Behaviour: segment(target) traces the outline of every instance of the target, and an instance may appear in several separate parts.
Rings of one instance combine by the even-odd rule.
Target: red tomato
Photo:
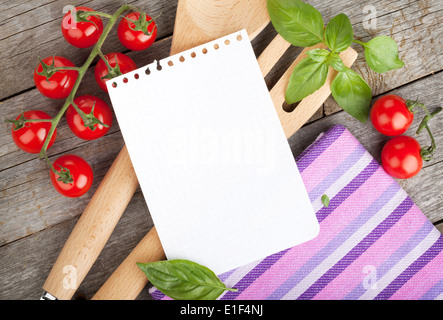
[[[105,55],[111,67],[114,68],[118,65],[117,70],[111,71],[115,73],[114,77],[137,69],[135,62],[131,58],[124,54],[117,52],[113,52]],[[110,79],[106,79],[108,78],[103,79],[103,77],[108,76],[109,71],[103,59],[100,59],[95,67],[95,78],[97,83],[103,90],[107,92],[106,82]]]
[[[87,162],[79,156],[73,155],[65,155],[58,158],[53,164],[54,168],[58,171],[62,171],[64,173],[56,174],[50,169],[50,178],[55,189],[61,194],[67,197],[78,197],[86,193],[91,187],[93,179],[93,171]],[[58,180],[62,176],[69,176],[70,173],[71,179],[71,183],[66,183]],[[67,168],[69,172],[66,171]]]
[[[127,18],[122,18],[119,24],[117,32],[120,42],[128,49],[136,51],[144,50],[151,46],[154,42],[156,38],[157,34],[157,29],[156,24],[152,18],[146,14],[146,22],[139,23],[138,21],[140,17],[140,12],[132,12],[124,16]],[[136,24],[128,20],[130,19],[138,22]],[[149,35],[145,34],[146,31]]]
[[[395,95],[386,95],[377,100],[372,107],[370,115],[371,121],[377,131],[388,136],[393,136],[400,135],[406,132],[412,124],[414,117],[413,113],[408,110],[405,99]]]
[[[96,44],[101,35],[103,31],[103,24],[101,18],[97,16],[89,16],[85,19],[88,21],[74,21],[71,11],[68,11],[63,18],[61,26],[62,33],[67,42],[76,47],[81,48],[86,48]],[[95,11],[87,7],[81,6],[76,7],[76,11]]]
[[[74,85],[78,75],[78,72],[75,70],[67,70],[54,72],[48,79],[45,75],[38,74],[43,72],[43,67],[41,62],[34,71],[34,82],[37,88],[41,93],[47,97],[54,99],[59,99],[66,98],[71,91]],[[61,67],[75,67],[75,65],[69,60],[63,57],[56,56],[52,57],[53,56],[43,59],[43,63],[48,66]]]
[[[45,141],[51,126],[51,122],[26,122],[23,127],[17,130],[14,130],[14,124],[12,130],[12,137],[17,146],[21,149],[27,152],[32,153],[39,153],[41,150]],[[24,119],[52,119],[47,113],[37,110],[31,110],[23,113]],[[56,128],[50,140],[48,146],[47,150],[55,143],[57,130]],[[20,115],[15,119],[18,120],[22,116]]]
[[[108,126],[108,128],[98,123],[85,126],[83,119],[72,105],[69,106],[66,113],[66,120],[72,132],[81,139],[88,140],[92,140],[97,139],[105,135],[109,130],[112,124],[113,120],[111,109],[106,103],[106,102],[99,98],[91,95],[83,95],[74,99],[74,102],[80,110],[81,110],[85,113],[87,117],[93,116],[104,124]],[[90,115],[93,105],[94,109],[93,115]],[[90,127],[91,125],[94,130],[93,131]]]
[[[397,136],[388,141],[383,148],[381,154],[382,166],[387,173],[396,178],[405,179],[412,177],[418,174],[422,167],[421,147],[417,140],[408,136]]]

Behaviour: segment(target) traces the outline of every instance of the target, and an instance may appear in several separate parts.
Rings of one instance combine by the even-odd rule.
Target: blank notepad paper
[[[212,269],[217,275],[314,238],[319,233],[319,226],[257,61],[246,30],[235,33],[143,67],[107,82],[109,94],[132,162],[151,215],[167,258],[191,260]]]

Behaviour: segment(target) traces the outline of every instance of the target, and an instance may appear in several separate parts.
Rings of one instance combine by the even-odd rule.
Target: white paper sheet
[[[318,234],[319,226],[259,67],[246,31],[243,30],[160,61],[161,70],[157,70],[157,62],[109,81],[108,88],[114,110],[151,215],[168,259],[188,259],[206,266],[219,274],[309,240]],[[118,84],[114,89],[112,82]]]

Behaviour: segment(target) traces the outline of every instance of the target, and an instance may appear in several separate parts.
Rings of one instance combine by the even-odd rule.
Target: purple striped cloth
[[[395,180],[385,173],[383,169],[346,128],[338,124],[321,136],[296,159],[300,171],[320,224],[320,234],[314,239],[218,276],[229,287],[237,288],[238,292],[227,291],[218,298],[222,300],[240,299],[247,300],[293,300],[297,299],[384,300],[389,299],[426,300],[443,299],[443,237]],[[154,299],[170,299],[154,287],[149,290]],[[330,202],[328,207],[324,207],[321,200],[323,193],[329,196]]]

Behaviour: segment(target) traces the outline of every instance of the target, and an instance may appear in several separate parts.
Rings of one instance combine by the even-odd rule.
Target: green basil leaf
[[[351,44],[353,40],[353,29],[351,23],[349,19],[345,14],[341,13],[330,20],[325,30],[325,40],[327,45],[332,51],[339,52],[346,50]]]
[[[194,262],[188,260],[178,259],[173,260],[167,260],[148,263],[137,263],[138,267],[143,271],[151,283],[159,290],[171,298],[178,300],[214,300],[222,294],[225,290],[236,291],[238,290],[227,288],[219,278],[208,268]]]
[[[325,194],[323,194],[321,198],[322,203],[326,208],[329,207],[329,203],[330,201],[329,197]]]
[[[328,58],[329,65],[333,68],[338,71],[346,71],[347,68],[346,67],[340,57],[337,53],[331,53],[329,57]]]
[[[326,59],[331,53],[330,51],[323,49],[319,49],[313,49],[306,52],[307,55],[313,60],[317,62],[321,62],[325,61],[325,57]]]
[[[368,65],[371,69],[379,73],[383,73],[389,71],[401,68],[404,66],[404,62],[400,59],[399,60],[397,43],[391,38],[387,36],[380,36],[374,38],[367,43],[357,42],[364,46],[365,50],[365,58]]]
[[[309,56],[297,64],[292,73],[286,90],[285,97],[286,103],[291,104],[297,102],[319,89],[325,82],[328,74],[329,68],[326,55],[323,60],[315,61]]]
[[[365,124],[369,115],[370,103],[372,98],[371,89],[362,77],[354,71],[346,67],[345,71],[340,71],[331,83],[331,93],[337,103],[347,112],[352,116]]]
[[[277,32],[288,42],[295,46],[308,47],[323,42],[323,38],[324,26],[322,17],[319,11],[310,5],[298,0],[267,0],[267,8],[273,25]]]

